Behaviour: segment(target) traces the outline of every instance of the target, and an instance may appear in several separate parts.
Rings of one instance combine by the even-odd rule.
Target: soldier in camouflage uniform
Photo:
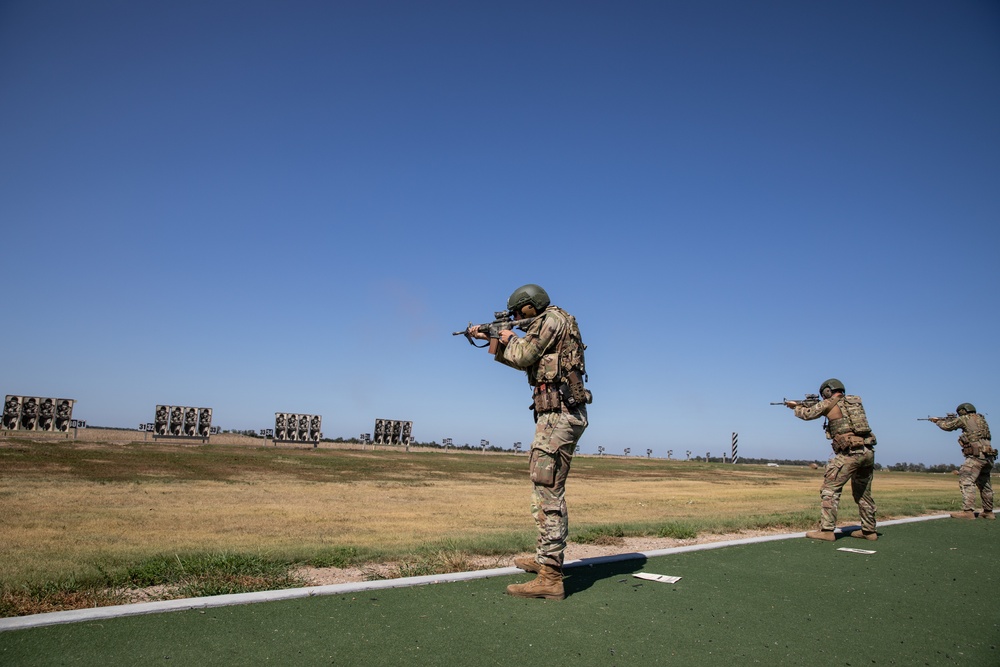
[[[959,483],[963,498],[963,508],[961,512],[952,513],[950,517],[962,519],[975,519],[975,498],[977,486],[982,502],[982,511],[978,518],[995,520],[993,498],[993,491],[991,485],[991,471],[997,456],[997,450],[992,447],[989,427],[984,417],[976,412],[976,408],[971,403],[963,403],[956,408],[957,415],[944,418],[929,418],[941,429],[947,431],[961,429],[963,432],[958,441],[966,458],[959,471]]]
[[[495,360],[508,366],[526,371],[529,384],[533,389],[533,407],[537,429],[530,450],[530,476],[533,488],[531,509],[538,531],[535,558],[515,558],[515,565],[539,576],[528,583],[508,586],[507,592],[514,596],[530,598],[565,599],[562,568],[568,533],[568,515],[565,497],[565,486],[575,448],[588,424],[586,404],[593,398],[585,386],[584,346],[575,317],[551,304],[546,291],[537,285],[529,284],[517,289],[508,300],[508,306],[515,319],[537,318],[528,325],[523,339],[510,330],[502,330]],[[487,335],[473,327],[469,331],[475,338],[487,339]]]
[[[876,507],[871,492],[874,469],[874,448],[876,440],[868,424],[861,400],[858,396],[845,395],[845,386],[838,380],[832,377],[820,386],[821,400],[811,406],[798,401],[786,401],[785,405],[794,410],[796,416],[804,420],[812,420],[824,415],[827,419],[825,426],[827,438],[831,440],[834,453],[827,464],[821,489],[821,530],[807,532],[805,537],[834,542],[839,503],[843,487],[850,481],[854,500],[858,505],[862,529],[849,533],[853,537],[876,541]]]

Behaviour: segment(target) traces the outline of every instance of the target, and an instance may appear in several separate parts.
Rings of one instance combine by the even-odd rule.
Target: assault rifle
[[[479,348],[488,347],[491,354],[495,354],[498,348],[501,331],[510,330],[516,327],[524,328],[538,317],[514,320],[511,311],[494,311],[495,321],[474,326],[471,322],[465,330],[453,332],[453,335],[464,335],[472,346]],[[487,344],[477,346],[470,330],[475,326],[481,332],[486,334],[489,339]]]
[[[821,400],[818,394],[806,394],[804,399],[785,399],[781,402],[771,402],[770,405],[784,405],[788,401],[793,401],[805,407],[811,407],[816,404]]]
[[[946,419],[950,419],[955,417],[958,415],[955,413],[949,413],[944,417],[933,417],[929,416],[928,418],[917,418],[918,421],[937,421]]]

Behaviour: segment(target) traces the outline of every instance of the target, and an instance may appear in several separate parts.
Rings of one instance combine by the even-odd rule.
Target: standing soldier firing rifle
[[[975,519],[975,497],[977,487],[982,503],[982,510],[979,515],[980,519],[995,520],[993,494],[991,483],[991,471],[997,456],[997,450],[992,447],[989,427],[984,417],[976,412],[976,408],[970,403],[963,403],[957,407],[955,415],[949,415],[945,418],[933,417],[926,418],[945,431],[960,429],[964,431],[958,440],[966,460],[959,470],[959,482],[963,500],[962,511],[949,514],[952,518],[965,519]]]
[[[511,596],[564,600],[563,566],[568,530],[568,515],[565,497],[565,486],[575,448],[588,424],[586,405],[593,400],[590,391],[585,388],[584,346],[576,319],[565,311],[551,304],[548,294],[539,285],[527,284],[514,291],[507,303],[510,319],[532,321],[517,323],[526,333],[522,339],[509,327],[473,325],[466,330],[471,338],[497,341],[491,350],[496,361],[525,372],[533,393],[533,410],[537,428],[531,446],[529,468],[533,491],[531,509],[538,531],[535,558],[515,558],[515,566],[538,575],[529,583],[508,585],[507,591]]]
[[[794,410],[797,417],[808,421],[824,415],[828,420],[825,425],[826,437],[831,440],[834,453],[827,464],[821,489],[821,530],[807,532],[805,537],[834,542],[839,503],[843,487],[850,480],[854,500],[858,505],[862,529],[849,533],[853,537],[876,541],[876,506],[870,492],[874,471],[874,448],[876,440],[870,428],[860,397],[847,394],[843,383],[832,377],[820,386],[819,393],[822,399],[815,403],[794,401],[785,401],[785,405]]]

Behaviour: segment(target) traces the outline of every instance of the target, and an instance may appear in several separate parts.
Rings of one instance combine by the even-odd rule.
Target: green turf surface
[[[568,569],[566,601],[520,600],[503,595],[506,584],[529,580],[529,575],[75,623],[0,633],[0,665],[449,665],[693,665],[748,664],[795,665],[1000,665],[1000,613],[995,559],[1000,543],[1000,522],[939,520],[888,526],[878,543],[846,538],[830,544],[801,538]],[[682,576],[676,585],[643,581],[630,576],[638,571]],[[841,546],[877,550],[869,556],[837,551]]]

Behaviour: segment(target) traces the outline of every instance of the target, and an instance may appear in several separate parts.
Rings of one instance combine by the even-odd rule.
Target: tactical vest
[[[962,423],[963,433],[960,439],[964,437],[967,443],[974,443],[982,440],[991,441],[991,436],[990,431],[987,423],[984,417],[976,412],[959,417]]]
[[[583,343],[581,334],[575,317],[565,312],[570,324],[568,334],[560,341],[559,358],[560,374],[562,382],[559,390],[563,400],[570,408],[591,403],[593,399],[592,393],[584,387],[587,379],[584,352],[587,346]]]
[[[586,376],[584,352],[586,347],[583,343],[581,334],[575,317],[560,309],[556,308],[568,321],[568,330],[559,342],[559,365],[560,379],[565,381],[570,373],[575,372],[582,377]]]
[[[991,436],[988,425],[984,417],[977,413],[958,416],[963,432],[958,441],[962,448],[963,456],[985,456],[989,458],[996,456],[996,451],[990,446]]]
[[[834,451],[840,452],[863,446],[875,447],[876,441],[867,419],[860,397],[853,395],[845,395],[837,404],[843,416],[828,422],[827,427],[828,437],[832,439]]]
[[[547,358],[540,362],[536,379],[535,401],[534,405],[536,412],[545,412],[560,409],[560,403],[564,403],[569,407],[592,402],[592,394],[585,388],[586,372],[584,352],[586,347],[583,343],[581,334],[575,317],[555,306],[549,305],[544,314],[561,318],[566,325],[556,345],[554,368]]]

